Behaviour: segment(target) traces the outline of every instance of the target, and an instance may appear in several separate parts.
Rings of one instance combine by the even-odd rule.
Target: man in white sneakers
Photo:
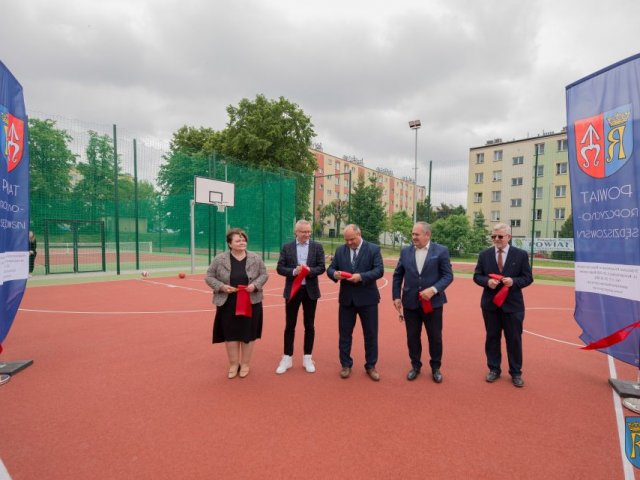
[[[311,232],[311,224],[305,220],[300,220],[294,225],[295,240],[283,245],[277,265],[277,273],[286,277],[286,281],[283,294],[286,304],[286,324],[284,334],[284,354],[276,370],[276,374],[284,374],[293,364],[293,358],[295,331],[300,304],[303,308],[304,333],[304,345],[303,366],[307,372],[311,373],[315,372],[315,364],[312,355],[315,333],[314,325],[317,300],[321,296],[317,277],[325,272],[325,257],[323,248],[320,243],[310,240]]]

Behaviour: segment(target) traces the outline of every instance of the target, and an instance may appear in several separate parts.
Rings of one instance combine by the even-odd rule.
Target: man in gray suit
[[[431,226],[425,222],[417,222],[412,229],[412,245],[402,249],[399,260],[393,275],[392,292],[394,305],[398,311],[400,320],[405,322],[408,349],[412,367],[407,376],[407,380],[412,381],[419,375],[422,366],[421,357],[422,347],[421,340],[422,324],[426,329],[429,345],[430,361],[433,382],[440,383],[444,380],[440,370],[443,347],[442,343],[443,305],[447,302],[445,290],[453,280],[453,275],[448,248],[431,241]]]
[[[317,301],[321,296],[317,277],[325,272],[325,261],[323,248],[320,243],[310,240],[311,232],[311,223],[305,220],[299,220],[294,227],[295,240],[283,245],[277,265],[277,273],[287,278],[283,293],[286,303],[286,324],[284,334],[284,354],[276,370],[276,374],[284,374],[293,364],[293,358],[295,331],[299,309],[301,304],[303,309],[304,332],[304,349],[302,365],[309,374],[316,371],[315,363],[312,358],[312,353],[315,334],[314,324]],[[298,291],[291,295],[294,284]]]

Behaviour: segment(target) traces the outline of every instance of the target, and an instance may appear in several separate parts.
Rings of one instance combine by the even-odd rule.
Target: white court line
[[[524,329],[523,332],[535,336],[548,340],[554,341],[560,343],[566,344],[572,346],[578,347],[582,347],[584,345],[577,344],[570,342],[565,341],[539,334]]]
[[[0,460],[0,480],[11,480],[11,478],[3,463],[1,459]]]
[[[213,312],[214,308],[208,309],[182,310],[141,311],[114,311],[110,312],[88,311],[57,310],[45,309],[36,309],[20,308],[19,312],[30,313],[67,314],[76,315],[144,315],[153,314],[157,315],[164,314],[173,314],[196,313]],[[326,295],[320,298],[319,301],[335,301],[337,298],[337,292],[333,293],[334,297],[326,298]],[[282,308],[284,304],[278,303],[280,304],[267,305],[263,305],[263,308]],[[387,287],[389,283],[389,281],[383,278],[383,284],[378,288],[381,289]],[[166,286],[167,285],[160,282],[148,282],[154,284]],[[186,288],[200,292],[199,290],[191,289],[187,287],[179,287],[182,288]]]
[[[624,476],[625,480],[635,480],[635,474],[632,465],[626,458],[625,435],[623,425],[625,424],[623,410],[622,412],[621,398],[612,387],[612,395],[618,431],[619,444],[623,466]],[[613,357],[607,354],[610,374],[610,378],[617,379],[617,374],[613,358]]]

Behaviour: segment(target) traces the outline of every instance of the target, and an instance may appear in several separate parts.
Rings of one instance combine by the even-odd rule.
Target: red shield
[[[22,159],[24,147],[24,121],[10,114],[6,114],[6,119],[4,136],[5,140],[4,151],[4,155],[7,161],[7,167],[9,172],[16,168]]]

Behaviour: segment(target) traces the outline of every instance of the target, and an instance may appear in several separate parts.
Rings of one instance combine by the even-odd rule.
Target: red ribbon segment
[[[247,290],[247,286],[243,285],[238,285],[237,288],[236,309],[235,314],[237,316],[241,316],[252,317],[252,307],[249,293]]]
[[[620,342],[626,338],[630,334],[633,329],[640,327],[640,320],[638,322],[628,325],[608,336],[595,341],[588,344],[579,348],[586,350],[591,350],[607,348]]]
[[[505,301],[509,291],[509,287],[503,285],[503,287],[497,292],[492,301],[496,306],[501,307]],[[488,276],[493,279],[500,281],[505,277],[498,274],[489,274]]]
[[[433,308],[430,299],[424,299],[420,296],[419,292],[418,295],[422,308],[423,312],[426,314],[433,312]]]
[[[301,269],[297,276],[294,279],[291,290],[289,298],[287,302],[291,301],[294,296],[296,295],[300,288],[305,277],[309,274],[310,270],[308,266],[304,265],[301,265]]]

